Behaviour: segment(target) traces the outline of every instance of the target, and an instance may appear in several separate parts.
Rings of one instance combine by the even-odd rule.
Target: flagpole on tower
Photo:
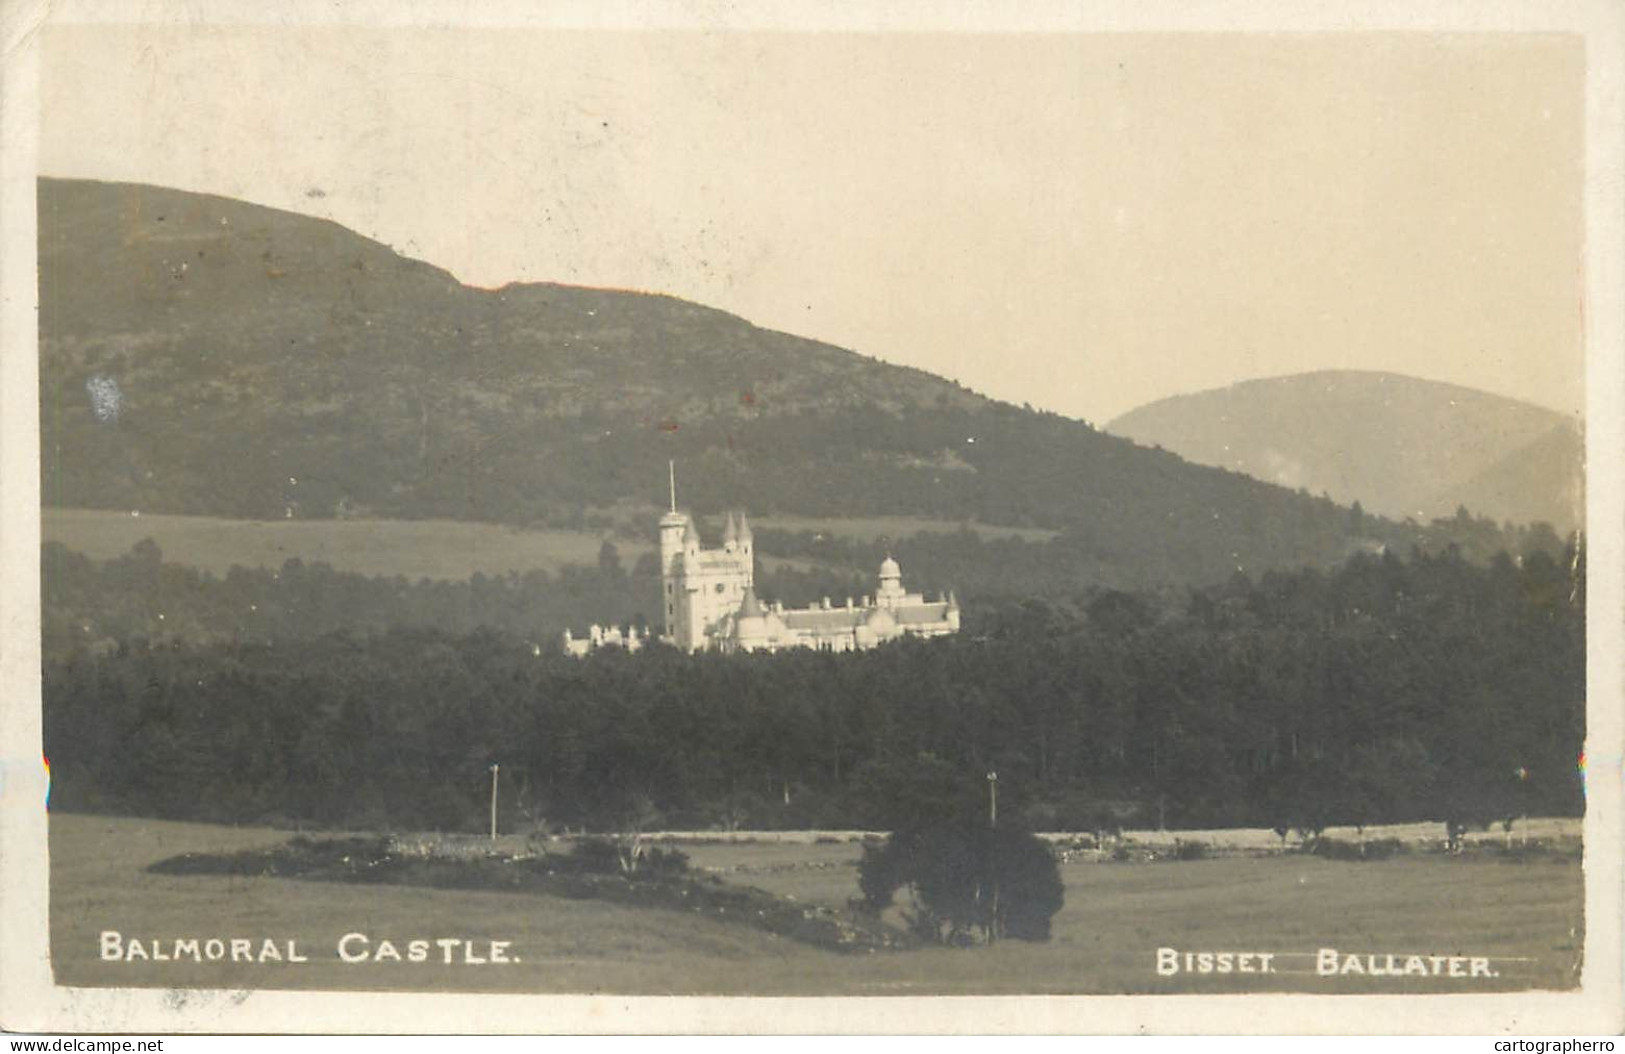
[[[668,462],[670,482],[670,511],[676,513],[675,494],[675,463],[673,459]]]

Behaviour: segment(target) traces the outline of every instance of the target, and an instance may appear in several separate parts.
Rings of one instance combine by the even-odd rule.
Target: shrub
[[[1379,860],[1389,858],[1409,851],[1409,847],[1401,841],[1393,838],[1377,839],[1361,843],[1344,841],[1323,836],[1307,847],[1310,853],[1329,859],[1353,861]]]
[[[1210,856],[1210,846],[1205,843],[1196,841],[1176,840],[1174,851],[1175,858],[1182,861],[1206,859]]]
[[[1365,843],[1365,859],[1384,859],[1410,852],[1410,848],[1406,843],[1396,838],[1373,839]]]
[[[661,848],[657,847],[649,850],[644,856],[639,870],[640,874],[645,872],[656,877],[667,877],[684,874],[688,871],[690,858],[686,853],[676,848]]]
[[[865,845],[859,867],[859,885],[872,911],[888,906],[898,888],[909,887],[914,903],[909,919],[910,930],[923,939],[956,946],[1005,937],[1029,940],[1048,940],[1052,918],[1064,903],[1064,889],[1053,853],[1043,841],[1028,833],[947,823],[896,832],[881,846]]]
[[[615,842],[608,838],[578,838],[564,862],[569,870],[601,874],[618,874],[622,871],[620,851]]]
[[[689,855],[679,849],[650,846],[645,842],[632,842],[606,837],[589,837],[576,840],[569,855],[549,858],[559,869],[577,873],[619,875],[642,878],[661,879],[684,875],[689,869]]]

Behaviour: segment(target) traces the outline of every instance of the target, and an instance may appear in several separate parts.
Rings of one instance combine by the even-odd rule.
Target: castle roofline
[[[854,628],[865,621],[875,609],[811,608],[807,609],[786,609],[780,616],[786,626],[792,630],[823,631]]]
[[[902,605],[889,609],[894,618],[899,622],[905,624],[916,624],[940,622],[946,619],[948,612],[955,607],[947,602],[921,602],[923,603]]]

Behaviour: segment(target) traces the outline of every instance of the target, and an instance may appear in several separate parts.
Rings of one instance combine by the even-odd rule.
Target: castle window
[[[722,594],[725,589],[725,584],[720,582],[715,585],[715,590],[717,594]]]
[[[674,612],[673,605],[668,604],[668,616],[671,616]]]
[[[666,585],[666,591],[668,596],[672,594],[673,588],[672,584],[669,581]]]

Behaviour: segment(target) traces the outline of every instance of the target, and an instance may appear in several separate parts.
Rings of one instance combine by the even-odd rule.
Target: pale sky
[[[1575,413],[1583,406],[1581,181],[1584,53],[1579,38],[1559,36],[785,33],[780,32],[54,27],[44,31],[40,165],[44,174],[146,182],[225,195],[328,218],[482,286],[541,280],[664,292],[734,312],[754,322],[945,375],[988,395],[1100,423],[1160,396],[1325,367],[1390,370],[1477,387]]]

